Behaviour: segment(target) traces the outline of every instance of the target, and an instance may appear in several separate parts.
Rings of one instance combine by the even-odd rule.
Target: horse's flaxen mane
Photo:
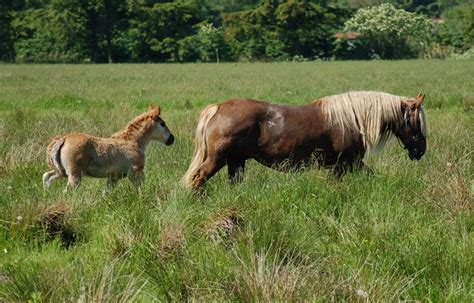
[[[153,123],[151,123],[151,119],[158,115],[155,109],[153,109],[140,115],[131,120],[124,129],[117,132],[111,135],[112,138],[118,138],[126,140],[132,140],[137,138],[141,136],[148,131],[153,127]]]
[[[368,152],[373,151],[384,145],[392,135],[391,131],[383,127],[386,123],[399,123],[403,120],[401,109],[401,101],[413,98],[398,96],[380,92],[366,91],[360,92],[350,92],[338,95],[329,96],[321,98],[321,103],[331,125],[341,127],[343,132],[348,129],[355,130],[362,135],[364,145]]]

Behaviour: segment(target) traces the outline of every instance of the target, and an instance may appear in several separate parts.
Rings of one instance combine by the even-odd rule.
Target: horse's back
[[[143,165],[144,159],[143,154],[139,152],[139,147],[124,140],[113,138],[103,138],[81,133],[72,133],[61,137],[65,139],[61,152],[61,156],[63,163],[67,170],[80,171],[87,175],[95,177],[105,177],[109,174],[124,174],[133,165]]]
[[[327,142],[322,142],[326,126],[318,104],[302,105],[283,105],[249,99],[233,99],[219,104],[219,109],[208,129],[208,141],[212,143],[225,153],[233,157],[254,158],[270,164],[276,159],[284,159],[293,155],[304,158],[312,152],[316,146],[327,145]]]

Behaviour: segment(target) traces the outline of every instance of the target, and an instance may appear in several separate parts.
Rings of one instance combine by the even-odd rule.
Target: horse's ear
[[[155,110],[157,115],[160,115],[161,111],[160,105],[156,105]]]
[[[401,104],[402,106],[405,110],[408,109],[412,109],[410,110],[414,109],[414,104],[413,100],[408,99],[406,100],[401,100]]]
[[[150,111],[154,109],[154,105],[153,104],[149,104],[148,107],[148,111]]]
[[[415,105],[416,107],[420,107],[424,100],[425,96],[425,94],[423,94],[419,93],[416,98]]]

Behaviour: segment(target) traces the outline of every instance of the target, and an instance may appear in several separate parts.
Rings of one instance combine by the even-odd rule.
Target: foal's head
[[[403,143],[405,149],[407,149],[411,160],[419,160],[424,154],[426,150],[426,123],[422,103],[425,96],[424,94],[420,94],[414,99],[401,100],[401,108],[403,119],[402,123],[397,128],[395,134],[399,140]]]
[[[151,137],[152,140],[156,140],[165,144],[166,145],[171,145],[174,141],[174,137],[162,118],[161,119],[160,114],[161,110],[159,105],[155,106],[150,105],[148,112],[152,120],[153,125]]]

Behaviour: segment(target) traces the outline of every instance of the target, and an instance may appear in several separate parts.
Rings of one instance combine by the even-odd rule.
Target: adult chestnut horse
[[[351,92],[322,98],[306,105],[294,106],[281,105],[247,99],[227,101],[223,103],[210,105],[202,111],[196,131],[194,157],[183,180],[186,186],[193,188],[199,187],[225,165],[227,165],[230,181],[235,182],[242,178],[246,159],[253,159],[266,166],[278,169],[297,167],[306,163],[314,163],[318,166],[331,167],[337,176],[341,176],[348,170],[364,168],[363,158],[366,153],[382,147],[393,134],[403,143],[408,152],[410,159],[420,159],[426,151],[426,126],[424,112],[422,106],[424,95],[419,95],[415,98],[397,96],[385,93],[368,91],[366,92]]]

